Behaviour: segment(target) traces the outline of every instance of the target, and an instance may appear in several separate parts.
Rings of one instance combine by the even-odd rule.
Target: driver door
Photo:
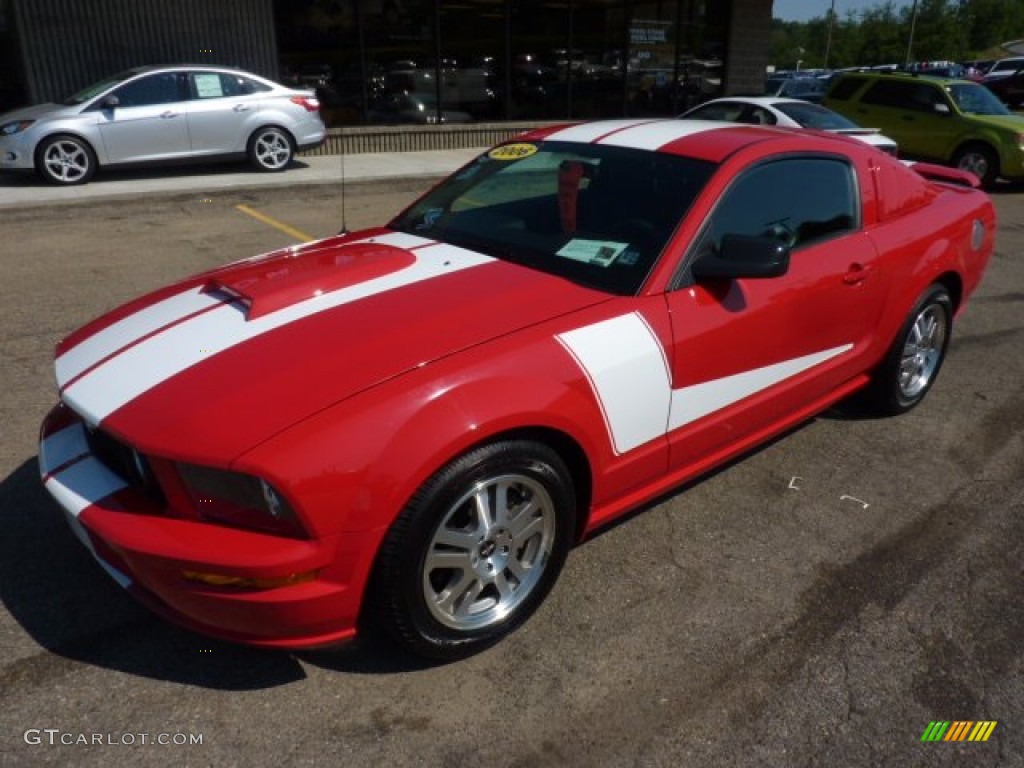
[[[790,156],[753,165],[737,177],[712,212],[690,257],[691,265],[700,258],[718,255],[725,234],[782,238],[791,246],[788,269],[782,276],[750,278],[682,278],[680,286],[667,295],[672,331],[671,370],[672,392],[668,431],[672,466],[698,464],[749,440],[756,440],[799,413],[817,411],[816,405],[864,370],[863,351],[882,310],[885,291],[875,246],[860,229],[860,203],[854,168],[844,158]]]
[[[127,163],[171,159],[186,156],[191,152],[183,74],[178,72],[160,72],[141,77],[118,88],[110,95],[117,97],[119,103],[113,108],[100,108],[99,127],[110,163]]]

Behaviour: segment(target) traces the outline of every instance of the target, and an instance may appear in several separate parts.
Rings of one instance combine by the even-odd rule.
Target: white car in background
[[[706,102],[684,113],[681,118],[812,129],[853,136],[892,155],[897,155],[898,144],[875,128],[866,128],[859,126],[847,118],[821,105],[797,99],[770,97],[737,97],[720,98]]]
[[[69,185],[86,183],[100,167],[157,164],[247,157],[259,171],[280,172],[290,165],[296,152],[322,144],[327,133],[319,112],[320,105],[313,91],[287,87],[242,70],[212,66],[136,67],[82,89],[59,104],[41,104],[0,114],[0,171],[34,170],[50,183]]]

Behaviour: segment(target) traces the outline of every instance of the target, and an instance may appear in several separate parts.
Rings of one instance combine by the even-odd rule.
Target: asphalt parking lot
[[[625,766],[1024,766],[1024,189],[1007,188],[994,195],[1001,223],[996,254],[980,291],[955,327],[949,358],[925,404],[903,417],[879,421],[833,411],[603,533],[574,551],[557,586],[537,615],[510,639],[477,657],[447,666],[425,666],[366,648],[296,654],[257,651],[204,639],[157,619],[121,592],[80,547],[39,482],[36,467],[37,425],[54,400],[52,348],[58,338],[104,310],[153,287],[210,266],[337,231],[342,222],[341,190],[334,184],[244,191],[220,190],[91,203],[59,203],[0,211],[0,411],[4,427],[0,455],[0,765],[52,765]],[[384,221],[430,183],[420,178],[349,185],[345,221],[352,229]],[[986,743],[921,743],[926,727],[934,720],[998,721]]]

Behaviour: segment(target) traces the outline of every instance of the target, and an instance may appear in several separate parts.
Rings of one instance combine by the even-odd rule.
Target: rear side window
[[[941,91],[929,83],[908,81],[904,82],[882,80],[871,86],[861,98],[861,103],[866,104],[927,112],[934,112],[935,105],[939,103],[948,103]]]
[[[267,86],[244,76],[232,74],[211,72],[195,72],[190,74],[191,98],[200,99],[206,99],[226,97],[235,97],[270,90]]]
[[[828,94],[828,98],[839,100],[848,100],[856,93],[867,80],[868,78],[852,76],[843,76],[832,87]]]
[[[716,207],[698,252],[718,252],[724,235],[739,235],[773,237],[785,242],[795,249],[853,230],[858,224],[859,209],[852,167],[843,160],[819,157],[779,159],[750,169],[731,186]]]

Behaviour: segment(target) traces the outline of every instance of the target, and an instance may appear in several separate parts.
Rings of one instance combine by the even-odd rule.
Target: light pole
[[[913,0],[911,25],[905,61],[905,65],[909,65],[911,61],[912,49],[916,23],[917,7],[917,0]]]
[[[831,0],[831,8],[829,14],[829,19],[823,68],[827,69],[829,64],[830,51],[835,13],[835,0]]]

